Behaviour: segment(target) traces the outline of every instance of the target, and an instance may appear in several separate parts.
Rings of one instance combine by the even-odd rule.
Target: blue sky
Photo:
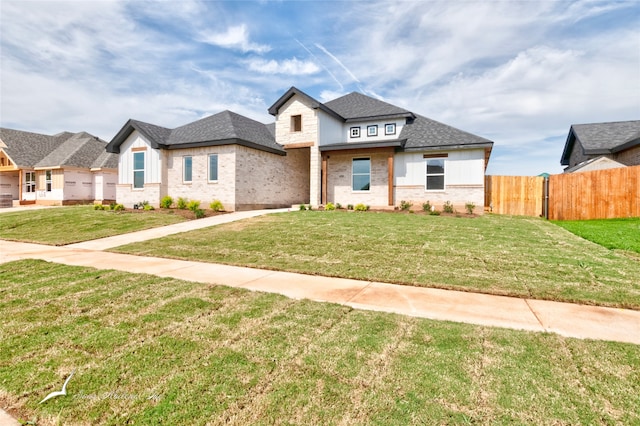
[[[24,1],[0,0],[0,126],[49,134],[65,131],[86,131],[109,141],[130,117],[170,128],[228,109],[268,124],[274,119],[266,111],[290,86],[296,86],[320,101],[328,101],[355,90],[494,141],[488,174],[531,175],[561,172],[560,158],[570,124],[640,119],[640,3],[636,1],[331,1]]]

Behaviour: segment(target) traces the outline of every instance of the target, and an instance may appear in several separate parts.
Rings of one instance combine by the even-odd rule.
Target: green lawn
[[[117,235],[181,222],[186,220],[179,215],[158,212],[134,213],[129,212],[95,211],[92,206],[70,206],[65,207],[18,212],[0,214],[0,238],[53,245],[62,245]]]
[[[35,420],[38,425],[133,424],[368,424],[391,425],[426,424],[640,424],[640,352],[637,345],[564,338],[554,334],[534,333],[433,321],[391,314],[363,311],[332,304],[292,300],[276,295],[164,278],[25,260],[0,265],[0,405],[25,420]],[[76,370],[67,387],[68,395],[38,404],[49,392],[60,389],[67,376]]]
[[[640,263],[637,258],[613,251],[578,237],[542,219],[525,217],[486,215],[477,218],[430,216],[411,214],[308,211],[270,215],[145,242],[119,247],[113,251],[324,275],[450,289],[640,309]]]
[[[583,238],[601,245],[610,249],[616,249],[640,253],[640,218],[621,218],[619,219],[585,220],[581,221],[555,221],[554,223]]]

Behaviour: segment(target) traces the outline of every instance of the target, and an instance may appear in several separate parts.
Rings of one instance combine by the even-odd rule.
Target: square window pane
[[[353,178],[353,190],[356,191],[366,191],[370,189],[370,176],[368,175],[354,175]]]
[[[443,190],[444,188],[444,176],[440,175],[442,176],[428,176],[427,179],[427,189],[430,190]]]
[[[218,179],[218,156],[216,155],[210,155],[209,158],[209,180],[212,181],[217,181]]]

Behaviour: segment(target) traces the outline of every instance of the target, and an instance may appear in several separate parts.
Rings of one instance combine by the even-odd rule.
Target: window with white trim
[[[377,136],[378,134],[378,126],[376,125],[371,125],[367,126],[367,136],[372,137]]]
[[[431,191],[444,190],[445,186],[445,158],[426,158],[426,182],[425,187],[426,191]]]
[[[208,180],[212,182],[218,181],[218,155],[216,154],[210,154],[209,157],[209,163]]]
[[[371,162],[370,158],[354,158],[352,161],[352,191],[370,191],[371,175]]]
[[[34,193],[36,190],[36,173],[34,172],[26,172],[25,183],[25,189],[27,193]]]
[[[133,152],[133,189],[140,189],[144,188],[145,162],[145,152]]]
[[[183,182],[189,183],[192,182],[192,156],[184,156],[183,159]]]
[[[45,183],[47,193],[52,191],[52,171],[50,170],[46,170],[45,173]]]
[[[351,127],[350,130],[350,134],[351,138],[359,138],[360,136],[360,128],[359,126],[357,127]]]

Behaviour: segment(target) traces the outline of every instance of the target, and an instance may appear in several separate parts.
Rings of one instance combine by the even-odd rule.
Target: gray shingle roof
[[[577,139],[585,155],[591,155],[610,154],[624,150],[640,144],[640,120],[634,120],[632,121],[611,122],[599,123],[575,124],[571,126],[569,132],[561,159],[561,164],[568,165],[570,160],[571,153]]]
[[[494,143],[489,140],[422,116],[416,115],[415,120],[411,123],[404,126],[399,138],[407,140],[404,146],[404,150],[431,148],[435,149],[443,147],[452,148],[473,145],[491,147]]]
[[[353,92],[349,94],[325,103],[324,105],[334,111],[342,117],[348,122],[350,121],[377,118],[383,119],[393,117],[412,117],[415,115],[407,110],[356,92]]]
[[[105,168],[117,168],[117,156],[106,153],[106,142],[99,139],[85,132],[76,133],[64,132],[52,136],[3,128],[0,132],[0,137],[6,145],[5,151],[14,162],[20,167],[61,167],[70,166],[90,169],[99,157]]]
[[[238,144],[265,151],[284,155],[285,151],[282,146],[276,143],[273,130],[270,130],[269,126],[227,110],[222,112],[176,128],[170,129],[134,120],[129,120],[108,145],[108,152],[119,152],[119,147],[134,130],[140,131],[156,149],[172,149],[233,144]]]

